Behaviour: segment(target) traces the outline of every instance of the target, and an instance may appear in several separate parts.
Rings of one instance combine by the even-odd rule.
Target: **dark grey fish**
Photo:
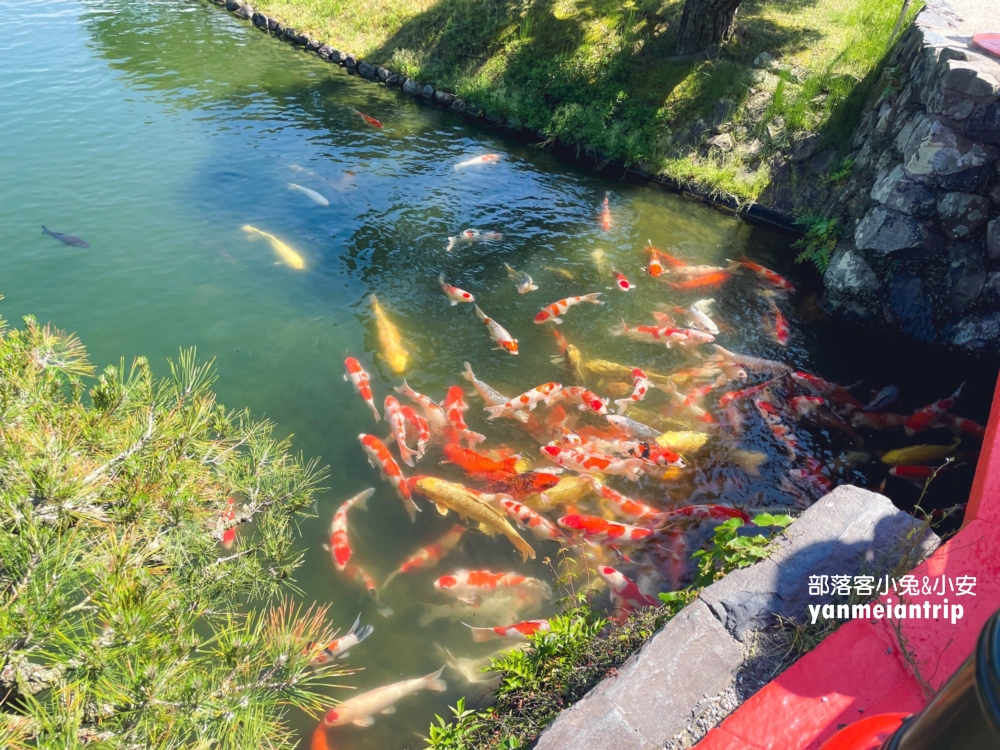
[[[43,225],[42,228],[42,234],[48,235],[58,240],[64,244],[69,246],[85,248],[90,247],[90,243],[82,239],[72,235],[50,230]]]
[[[894,385],[889,385],[880,390],[867,405],[861,409],[865,412],[872,412],[883,411],[884,409],[897,401],[899,397],[899,388]]]

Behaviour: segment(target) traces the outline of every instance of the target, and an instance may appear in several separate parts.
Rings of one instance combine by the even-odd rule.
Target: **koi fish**
[[[616,270],[613,270],[615,283],[619,289],[626,292],[636,288],[627,278],[624,274]]]
[[[547,404],[554,403],[558,401],[564,401],[576,404],[580,410],[588,409],[596,415],[607,415],[607,401],[591,391],[581,386],[568,386],[559,389],[548,397]]]
[[[912,416],[908,418],[904,426],[905,433],[911,436],[930,427],[941,420],[956,404],[961,395],[964,385],[964,381],[951,396],[934,402],[915,412]]]
[[[56,231],[50,230],[42,224],[42,234],[53,237],[65,245],[73,247],[87,248],[91,246],[90,243],[78,237],[68,234]]]
[[[410,449],[406,442],[406,418],[403,413],[401,404],[393,395],[387,395],[384,402],[385,418],[390,427],[392,435],[396,442],[402,460],[410,467],[415,466],[414,459],[421,458],[421,451]]]
[[[560,300],[545,307],[535,316],[534,321],[537,325],[549,321],[558,324],[562,324],[562,319],[558,316],[565,315],[568,309],[573,306],[585,302],[596,304],[604,304],[598,298],[602,293],[598,292],[580,296],[571,297]]]
[[[792,481],[810,493],[814,499],[818,499],[833,490],[834,484],[828,477],[826,467],[817,459],[813,457],[807,457],[804,463],[804,467],[789,470],[788,474]]]
[[[649,426],[625,416],[621,415],[609,415],[604,416],[611,424],[620,429],[630,436],[639,439],[656,439],[661,433]]]
[[[611,336],[624,336],[639,341],[658,343],[664,343],[669,349],[676,345],[682,347],[696,346],[714,341],[714,336],[699,330],[680,328],[668,326],[651,326],[641,325],[631,329],[623,320],[619,327],[611,331]]]
[[[428,397],[412,389],[404,379],[403,384],[394,388],[399,393],[405,396],[421,407],[425,416],[432,427],[439,430],[444,430],[448,425],[448,419],[446,411],[434,401]]]
[[[457,443],[464,440],[470,447],[486,441],[486,436],[470,430],[464,420],[464,413],[469,407],[464,401],[464,394],[460,386],[450,386],[442,405],[448,420],[448,426],[445,430],[449,443]]]
[[[422,604],[424,610],[418,619],[418,624],[423,627],[443,618],[456,622],[466,621],[473,616],[483,621],[514,622],[539,608],[542,598],[530,592],[513,589],[496,592],[492,596],[471,604],[457,599],[444,604]]]
[[[317,204],[323,206],[329,206],[329,200],[324,196],[316,191],[299,185],[294,183],[287,183],[289,189],[300,192]]]
[[[609,587],[612,602],[616,608],[629,611],[644,607],[654,607],[658,605],[656,601],[642,593],[636,583],[611,566],[599,566],[598,571]]]
[[[889,470],[889,474],[894,477],[908,480],[920,486],[924,485],[929,478],[934,474],[935,467],[925,466],[894,466]]]
[[[655,387],[640,368],[634,368],[631,373],[633,380],[633,389],[631,394],[626,398],[616,400],[615,403],[618,407],[619,413],[623,413],[629,405],[642,401],[650,388]]]
[[[456,672],[469,684],[485,686],[488,690],[494,690],[500,683],[502,675],[490,669],[493,658],[504,652],[502,651],[477,659],[466,657],[456,657],[447,649],[435,643],[435,648],[445,660],[446,666]]]
[[[889,466],[910,465],[924,464],[941,460],[953,454],[958,447],[959,443],[956,439],[956,442],[950,445],[920,445],[891,450],[885,453],[881,458],[882,463]]]
[[[713,347],[719,360],[741,367],[750,372],[765,374],[775,377],[791,374],[792,368],[782,363],[772,360],[734,353],[714,343]]]
[[[401,413],[406,420],[417,432],[418,437],[417,446],[417,455],[416,460],[422,458],[425,453],[427,445],[431,437],[431,433],[430,426],[427,420],[422,417],[411,407],[404,404],[401,408]]]
[[[355,109],[355,111],[365,123],[373,127],[380,129],[383,127],[382,123],[376,119],[360,111]]]
[[[439,275],[439,283],[446,296],[449,298],[452,307],[462,302],[473,303],[475,299],[472,294],[457,287],[451,285],[446,282],[443,273]]]
[[[358,360],[352,357],[347,357],[345,361],[346,374],[344,376],[344,380],[350,380],[356,391],[363,399],[372,411],[378,423],[381,418],[374,404],[373,395],[370,384],[370,377],[360,364]]]
[[[231,526],[223,531],[221,540],[221,544],[224,549],[231,549],[235,543],[236,533],[236,526]],[[227,499],[226,507],[222,514],[222,518],[223,522],[231,522],[236,519],[235,506],[235,500],[231,495]]]
[[[783,277],[775,272],[751,261],[744,256],[737,261],[727,261],[732,266],[740,266],[752,271],[783,291],[794,291],[794,285]]]
[[[777,408],[769,402],[756,398],[753,403],[770,430],[775,439],[784,446],[792,460],[796,457],[799,447],[798,441],[787,424],[783,421]]]
[[[477,379],[469,363],[465,362],[465,370],[463,375],[474,387],[487,406],[498,406],[507,403],[510,399],[497,391],[483,381]],[[521,411],[514,411],[504,416],[510,416],[523,422],[528,422],[528,415]]]
[[[610,193],[606,193],[601,205],[600,222],[603,231],[610,231],[612,227],[612,220],[610,211],[609,200]]]
[[[460,468],[471,477],[495,482],[506,480],[517,474],[516,465],[520,459],[518,455],[511,456],[501,461],[496,461],[486,456],[462,447],[456,443],[448,443],[443,449],[446,460]]]
[[[543,540],[558,541],[566,538],[552,522],[529,507],[507,496],[500,501],[501,506],[509,516],[515,520],[518,525],[531,531],[535,537]]]
[[[765,297],[774,316],[773,325],[768,326],[771,335],[778,344],[782,346],[787,346],[790,333],[790,327],[787,319],[776,303],[773,298],[773,292],[764,292]]]
[[[986,427],[970,419],[956,416],[951,414],[947,414],[940,420],[940,424],[953,430],[954,432],[967,434],[980,439],[985,438]]]
[[[647,268],[647,272],[651,277],[656,278],[662,275],[663,271],[663,267],[658,254],[656,251],[650,253],[650,259]]]
[[[572,272],[564,268],[552,266],[543,266],[543,271],[544,270],[557,275],[566,280],[571,281],[575,281],[576,277]]]
[[[434,583],[435,589],[465,602],[475,601],[484,595],[489,594],[501,589],[517,589],[529,592],[540,598],[548,598],[551,594],[551,589],[548,584],[538,579],[512,572],[494,573],[488,570],[469,570],[463,569],[437,579]]]
[[[338,571],[343,571],[352,555],[347,532],[348,513],[354,505],[363,510],[367,510],[366,501],[375,492],[374,488],[370,488],[344,501],[334,514],[330,529],[330,537],[329,544],[323,547],[330,551],[333,562]]]
[[[484,231],[477,229],[465,229],[456,236],[452,237],[448,237],[448,242],[446,246],[446,252],[450,252],[459,244],[475,242],[485,242],[498,240],[502,240],[502,235],[494,231]]]
[[[551,403],[553,398],[562,388],[561,384],[553,382],[548,382],[531,389],[510,400],[498,405],[486,407],[485,411],[489,413],[491,420],[504,415],[509,412],[524,410],[532,411],[539,402]]]
[[[690,265],[687,264],[673,269],[669,272],[672,277],[682,279],[695,279],[704,277],[723,272],[727,272],[729,269],[725,267],[706,265]]]
[[[643,250],[660,261],[664,261],[674,269],[684,268],[688,265],[686,262],[676,257],[670,253],[659,249],[653,246],[651,240],[647,240],[647,245]]]
[[[456,164],[454,168],[457,170],[470,166],[498,163],[503,157],[499,154],[492,153],[474,157]]]
[[[361,566],[354,564],[349,564],[344,568],[343,573],[347,578],[362,586],[375,604],[380,615],[387,617],[393,615],[393,610],[381,602],[377,587],[372,577]]]
[[[491,628],[485,627],[476,627],[463,623],[471,630],[473,642],[484,642],[496,639],[521,639],[526,638],[536,633],[543,633],[551,630],[548,620],[527,620],[507,626],[500,626]]]
[[[515,279],[518,293],[525,294],[538,289],[539,287],[533,283],[531,276],[526,273],[516,270],[509,265],[505,264],[510,277]]]
[[[374,293],[370,298],[375,317],[382,351],[380,356],[396,374],[404,372],[407,366],[409,355],[402,345],[400,333],[396,327],[385,315]]]
[[[700,403],[706,395],[714,386],[710,385],[700,388],[693,388],[686,395],[677,391],[676,387],[663,389],[670,395],[673,401],[672,410],[677,415],[684,416],[699,422],[712,424],[716,421],[711,414],[701,407]]]
[[[642,460],[634,458],[624,459],[597,453],[591,453],[571,448],[563,448],[558,446],[548,445],[540,448],[542,455],[564,467],[582,474],[598,473],[624,475],[633,481],[637,480],[643,464]]]
[[[537,493],[543,493],[547,490],[558,485],[563,478],[555,474],[544,472],[534,471],[509,476],[491,484],[487,489],[488,491],[508,495],[517,500],[521,500],[530,495]]]
[[[603,250],[598,248],[591,252],[591,257],[594,262],[598,274],[602,281],[608,279],[611,274],[611,268]]]
[[[701,521],[718,520],[725,521],[735,517],[746,523],[751,522],[751,517],[743,511],[733,507],[715,504],[704,504],[702,505],[691,505],[676,509],[660,514],[660,523],[671,523],[681,520],[697,520]]]
[[[804,372],[792,372],[791,377],[794,382],[815,394],[823,396],[834,405],[851,410],[860,409],[863,405],[857,398],[852,395],[848,389],[840,385],[832,383],[810,373]]]
[[[609,502],[616,513],[627,520],[635,522],[653,522],[660,516],[659,512],[647,504],[625,496],[593,477],[588,475],[586,478],[590,481],[594,489],[601,497]]]
[[[248,224],[242,226],[242,230],[251,235],[255,235],[266,238],[269,242],[276,255],[287,265],[294,269],[299,270],[305,269],[305,262],[302,256],[286,244],[272,235],[262,231]]]
[[[413,523],[416,519],[416,513],[421,510],[412,500],[410,489],[398,465],[391,456],[387,447],[376,437],[361,433],[358,438],[367,454],[370,466],[379,468],[383,479],[388,482],[395,488],[400,499],[403,503]]]
[[[432,543],[422,547],[403,561],[397,570],[388,575],[383,585],[387,586],[398,575],[432,568],[457,546],[467,528],[461,524],[454,524],[448,531]]]
[[[475,494],[462,485],[431,477],[421,477],[411,480],[414,488],[434,503],[441,514],[445,515],[448,509],[454,510],[462,517],[469,518],[478,523],[481,531],[490,535],[498,532],[506,536],[522,555],[523,560],[536,558],[535,552],[516,531],[501,513],[480,500]]]
[[[725,271],[721,271],[703,276],[689,279],[685,281],[677,282],[670,281],[669,284],[673,289],[683,291],[708,287],[715,287],[720,286],[730,278],[731,274]]]
[[[718,335],[720,330],[714,321],[710,317],[710,310],[715,300],[710,298],[697,301],[687,309],[687,313],[691,319],[695,327],[713,335]]]
[[[577,514],[569,514],[558,519],[557,524],[566,529],[580,532],[587,541],[596,543],[629,544],[639,542],[650,537],[655,533],[651,530],[614,522],[599,517]]]
[[[556,506],[570,505],[578,502],[593,491],[591,484],[582,476],[563,476],[556,485],[544,491],[523,497],[523,502],[534,507],[539,507],[545,509],[550,509]]]
[[[884,411],[884,409],[896,402],[899,398],[900,392],[898,387],[894,385],[890,385],[883,388],[875,394],[870,402],[860,409],[865,412],[873,412]]]
[[[474,305],[476,314],[486,325],[492,338],[499,349],[506,351],[512,355],[518,355],[518,342],[498,323],[489,317],[476,305]]]
[[[311,666],[316,667],[329,663],[339,658],[345,658],[349,656],[349,650],[372,634],[375,629],[370,625],[360,626],[360,613],[351,628],[345,635],[329,642],[318,656],[310,662]]]
[[[351,698],[331,709],[324,715],[323,722],[327,728],[349,724],[365,727],[375,723],[371,715],[377,713],[390,714],[395,712],[395,703],[409,695],[425,689],[443,693],[447,688],[447,683],[440,678],[445,666],[435,672],[422,678],[406,680],[382,687]]]
[[[897,428],[905,425],[909,418],[907,415],[888,412],[871,412],[869,413],[858,411],[851,414],[851,425],[858,427],[881,430]]]

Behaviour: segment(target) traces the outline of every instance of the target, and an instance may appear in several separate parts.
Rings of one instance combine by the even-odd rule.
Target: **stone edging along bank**
[[[538,138],[550,140],[544,133],[531,131],[514,118],[505,119],[471,105],[447,91],[391,71],[383,67],[371,65],[352,54],[343,52],[304,33],[286,26],[280,22],[257,11],[252,5],[241,0],[210,0],[213,4],[221,6],[240,19],[249,21],[259,30],[315,54],[322,59],[337,65],[374,83],[382,83],[388,88],[399,89],[404,95],[443,107],[488,126],[503,127],[513,136],[526,140]],[[667,176],[654,173],[642,165],[628,165],[613,159],[590,147],[556,142],[555,146],[563,153],[592,158],[598,171],[609,165],[622,170],[622,176],[635,180],[653,182],[675,192],[698,199],[714,207],[732,212],[743,218],[801,234],[802,230],[796,223],[794,214],[757,203],[742,204],[733,195],[710,192],[689,183],[683,183]]]

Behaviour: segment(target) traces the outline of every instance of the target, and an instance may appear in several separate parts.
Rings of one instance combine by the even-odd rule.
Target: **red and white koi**
[[[628,578],[618,570],[610,566],[599,566],[598,570],[601,576],[609,586],[611,599],[615,607],[627,611],[633,610],[644,607],[655,607],[659,604],[640,590],[636,583]]]
[[[491,628],[485,627],[476,627],[463,623],[471,630],[473,642],[483,642],[496,639],[515,640],[523,639],[536,633],[548,632],[550,628],[549,620],[529,620],[506,626],[500,626]]]
[[[563,401],[576,404],[580,410],[588,409],[594,413],[602,416],[607,414],[607,401],[591,391],[581,386],[564,386],[549,397],[546,403],[551,404],[559,401]]]
[[[450,252],[459,244],[494,241],[502,239],[502,235],[494,231],[484,231],[477,229],[465,229],[456,236],[452,236],[448,237],[448,242],[446,246],[446,252]]]
[[[493,319],[489,317],[476,305],[474,306],[476,314],[484,323],[487,327],[491,337],[497,345],[497,348],[506,351],[512,355],[518,355],[518,342],[498,323]]]
[[[912,435],[925,430],[942,421],[945,417],[957,403],[964,386],[964,381],[951,396],[937,401],[916,411],[905,423],[904,428],[907,435]]]
[[[645,503],[625,496],[591,476],[587,475],[588,479],[597,493],[604,499],[608,501],[617,514],[627,520],[634,522],[653,522],[661,515],[657,510]]]
[[[529,507],[509,497],[499,496],[499,504],[507,514],[510,517],[516,521],[518,525],[531,531],[536,538],[553,541],[558,541],[565,538],[554,523]]]
[[[623,413],[629,405],[642,401],[649,390],[654,387],[652,383],[640,368],[634,368],[631,373],[633,380],[633,392],[626,398],[615,400],[619,413]]]
[[[951,414],[947,414],[940,420],[940,424],[951,429],[956,433],[964,433],[980,439],[985,438],[986,427],[970,419],[956,416]]]
[[[660,521],[667,524],[683,520],[712,521],[717,520],[724,521],[733,518],[738,518],[748,524],[752,518],[745,512],[733,507],[715,504],[703,504],[701,505],[691,505],[665,512],[660,515]]]
[[[392,435],[396,442],[402,460],[409,466],[415,466],[414,459],[419,459],[423,453],[420,449],[414,450],[406,444],[407,432],[406,428],[407,422],[400,403],[393,395],[387,395],[384,402],[385,418],[390,427]]]
[[[709,412],[700,405],[707,393],[714,388],[714,384],[690,389],[687,394],[680,393],[671,383],[671,387],[663,388],[670,396],[673,401],[671,411],[677,416],[685,416],[695,421],[713,424],[717,421]]]
[[[560,465],[579,473],[588,474],[594,473],[622,475],[634,481],[638,479],[644,463],[642,459],[634,458],[625,459],[598,453],[592,453],[572,448],[566,448],[553,445],[541,446],[541,454]]]
[[[678,453],[666,449],[653,442],[634,440],[626,440],[597,437],[589,437],[583,444],[585,450],[618,455],[627,455],[660,466],[671,466],[679,468],[683,468],[686,464]]]
[[[450,386],[445,398],[441,405],[447,414],[448,426],[445,431],[448,442],[457,443],[464,440],[471,447],[486,441],[486,436],[470,430],[464,420],[464,414],[469,408],[464,399],[464,393],[460,386]]]
[[[372,634],[374,628],[370,625],[360,626],[360,613],[351,628],[345,635],[335,639],[326,644],[320,654],[310,662],[310,666],[317,667],[322,666],[340,658],[345,658],[349,656],[349,650]]]
[[[448,284],[445,280],[443,273],[439,275],[439,282],[443,291],[450,301],[451,307],[463,302],[468,303],[476,302],[474,296],[470,293],[455,286]]]
[[[598,292],[584,295],[565,298],[542,308],[540,312],[536,314],[534,321],[537,325],[549,321],[560,325],[563,321],[560,315],[565,315],[570,307],[586,302],[596,304],[605,304],[597,298],[603,293]]]
[[[634,340],[655,343],[664,343],[669,349],[674,346],[685,347],[696,346],[714,341],[714,336],[696,329],[688,329],[669,326],[654,326],[642,325],[630,328],[623,320],[619,327],[611,331],[611,336],[625,336]]]
[[[412,521],[416,521],[416,513],[421,510],[414,502],[404,476],[385,445],[375,436],[360,433],[358,437],[368,457],[370,465],[379,468],[383,479],[389,482],[396,490],[399,497]]]
[[[393,579],[399,575],[432,568],[457,546],[467,529],[464,525],[456,523],[444,534],[433,542],[422,547],[403,561],[398,568],[387,577],[384,585],[387,586]]]
[[[637,287],[631,283],[625,275],[617,270],[613,270],[615,285],[622,291],[627,292]]]
[[[824,396],[833,406],[851,411],[861,408],[865,405],[846,388],[838,384],[832,383],[810,373],[800,372],[791,372],[791,377],[794,382],[815,394]]]
[[[430,425],[433,429],[443,431],[449,424],[447,415],[444,409],[432,399],[412,389],[404,379],[402,385],[394,388],[399,393],[405,396],[418,405],[419,405]]]
[[[822,462],[813,457],[807,457],[804,462],[804,467],[789,470],[789,477],[799,486],[809,492],[813,499],[817,499],[828,493],[834,488],[834,484],[828,476],[828,471]]]
[[[348,564],[343,571],[343,575],[365,589],[369,596],[376,605],[378,613],[387,618],[393,614],[393,610],[381,602],[377,586],[373,578],[360,566],[356,564]]]
[[[779,274],[756,263],[749,261],[746,257],[742,257],[739,261],[727,261],[731,267],[743,267],[753,272],[778,288],[785,291],[794,291],[795,288],[793,284]]]
[[[758,373],[775,377],[792,374],[792,368],[782,363],[772,360],[734,353],[716,344],[712,344],[719,361],[739,366],[750,372]]]
[[[352,554],[347,531],[348,514],[352,507],[356,506],[360,509],[367,510],[366,501],[375,492],[374,488],[370,488],[344,501],[334,514],[331,525],[329,544],[323,547],[331,552],[331,557],[338,571],[343,571],[349,561]]]
[[[610,414],[605,416],[609,423],[631,437],[638,439],[651,440],[660,436],[661,432],[645,424],[632,419],[623,415],[612,415]]]
[[[430,424],[411,407],[407,405],[401,405],[401,412],[408,424],[412,426],[417,433],[417,454],[416,461],[424,456],[427,445],[431,438],[431,433]]]
[[[540,401],[547,405],[551,404],[553,398],[562,388],[561,384],[553,382],[548,382],[531,389],[499,405],[486,407],[485,411],[489,413],[491,420],[517,411],[532,411]]]
[[[374,404],[369,375],[362,367],[357,359],[351,357],[345,358],[345,367],[347,371],[343,380],[350,380],[355,389],[364,400],[370,408],[375,417],[377,423],[381,420],[377,409]]]
[[[507,403],[510,399],[497,391],[483,381],[477,379],[469,363],[465,362],[465,370],[463,375],[473,386],[485,403],[487,407],[495,406],[499,406]],[[509,416],[519,421],[528,422],[529,415],[522,411],[512,411],[514,412],[505,413],[501,416]]]
[[[494,153],[490,153],[470,158],[455,165],[455,171],[466,167],[496,163],[502,160],[502,155]]]
[[[615,522],[600,517],[578,514],[569,514],[558,519],[557,524],[565,529],[579,532],[587,541],[599,544],[634,544],[650,538],[654,534],[653,530]]]
[[[433,583],[436,590],[464,601],[472,601],[502,589],[515,589],[532,593],[542,598],[548,598],[551,594],[551,589],[546,583],[538,579],[512,572],[494,573],[488,570],[460,570],[439,578]]]
[[[805,417],[813,413],[821,407],[826,405],[826,400],[818,396],[810,396],[798,395],[790,398],[788,402],[790,409],[799,417]]]
[[[772,434],[777,441],[784,445],[791,458],[795,458],[799,449],[799,443],[793,432],[781,417],[780,413],[774,405],[762,399],[755,399],[754,404],[763,419],[768,426]]]

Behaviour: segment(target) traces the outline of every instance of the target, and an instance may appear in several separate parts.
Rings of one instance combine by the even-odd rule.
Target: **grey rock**
[[[845,484],[821,498],[800,516],[773,545],[774,550],[766,560],[733,572],[703,590],[699,596],[734,636],[741,639],[748,628],[768,625],[777,615],[802,621],[808,612],[807,605],[828,603],[833,597],[809,596],[808,579],[813,575],[852,575],[864,573],[878,575],[894,568],[904,554],[906,536],[921,526],[912,516],[896,509],[887,497]],[[935,549],[941,541],[929,530],[916,547],[919,552],[913,557],[921,559]],[[910,559],[911,568],[919,559]]]
[[[932,343],[936,341],[937,335],[934,324],[934,312],[932,300],[921,277],[904,273],[897,273],[890,279],[888,287],[888,313],[887,318],[903,332],[921,341]]]
[[[728,133],[721,133],[723,134],[716,135],[706,140],[706,146],[711,149],[717,149],[724,152],[731,152],[735,146],[735,141],[732,135]]]
[[[504,123],[504,118],[494,113],[488,112],[484,114],[484,118],[491,123],[496,125],[500,125]]]
[[[986,238],[986,247],[989,257],[994,260],[1000,260],[1000,219],[993,219],[988,223]]]
[[[270,33],[276,35],[280,33],[284,26],[273,18],[268,18],[268,23],[267,28]]]
[[[421,96],[426,99],[433,99],[435,91],[434,86],[428,84],[423,87],[421,92]]]
[[[902,145],[904,168],[909,175],[923,178],[948,190],[970,190],[981,184],[988,175],[992,164],[1000,153],[995,147],[973,141],[943,124],[938,119],[918,114]],[[908,128],[904,128],[898,138],[902,139]]]
[[[241,7],[241,3],[237,0],[226,0],[225,4],[225,8],[230,11],[234,11]]]
[[[258,12],[254,12],[251,18],[253,24],[259,28],[267,29],[267,16],[264,15]]]
[[[855,231],[855,244],[858,249],[877,252],[887,255],[909,250],[911,254],[928,254],[940,249],[944,246],[920,223],[903,213],[891,210],[879,205],[871,209],[860,222]]]
[[[810,158],[807,165],[808,169],[815,174],[823,174],[834,170],[838,163],[838,155],[836,151],[831,149],[826,149]]]
[[[983,290],[986,279],[986,273],[982,263],[982,250],[971,243],[960,242],[949,245],[949,265],[946,276],[951,306],[957,312],[962,313],[977,300]]]
[[[387,81],[391,74],[389,70],[383,67],[379,66],[375,69],[379,80],[385,82]]]
[[[1000,312],[993,312],[982,315],[965,318],[953,327],[950,336],[950,343],[973,351],[996,352],[1000,347]]]
[[[951,60],[946,60],[939,81],[942,88],[950,89],[960,93],[976,97],[991,97],[1000,92],[1000,67],[995,64],[978,60],[969,61]]]
[[[710,127],[715,128],[730,120],[736,109],[736,103],[729,99],[719,99],[713,106],[709,118]]]
[[[294,29],[289,27],[285,27],[283,31],[282,36],[288,41],[293,41],[298,36],[298,32]]]
[[[997,181],[987,192],[988,196],[993,203],[1000,206],[1000,181]]]
[[[839,254],[832,260],[824,276],[824,282],[828,290],[844,295],[855,296],[876,291],[879,285],[878,279],[871,267],[857,251],[848,249],[847,251]]]
[[[994,101],[978,105],[963,124],[963,133],[974,140],[991,144],[1000,144],[1000,101]]]
[[[795,163],[804,161],[812,157],[817,150],[820,140],[818,134],[809,134],[802,138],[798,139],[789,158],[789,161]]]
[[[300,46],[304,46],[308,44],[310,38],[308,34],[302,33],[298,33],[292,41],[295,45]]]
[[[404,79],[400,75],[396,74],[391,74],[386,81],[386,85],[391,88],[394,87],[403,85]]]
[[[742,661],[740,648],[704,603],[696,601],[671,620],[635,655],[626,662],[615,676],[604,680],[571,708],[561,713],[541,736],[535,746],[536,750],[562,750],[567,747],[579,750],[646,750],[664,745],[667,739],[685,728],[690,721],[692,709],[707,695],[714,695],[730,685]]]
[[[409,96],[416,96],[421,90],[420,84],[413,79],[406,79],[402,86],[402,89],[405,94]]]
[[[907,177],[901,165],[896,165],[893,169],[880,174],[871,190],[870,197],[888,208],[911,216],[924,217],[934,213],[936,202],[935,192],[922,183]]]
[[[339,65],[344,65],[345,60],[348,55],[338,50],[334,49],[330,52],[329,59],[330,61]]]
[[[358,71],[361,76],[371,79],[375,79],[377,76],[377,72],[374,66],[361,60],[358,64]]]
[[[240,18],[247,20],[251,19],[253,15],[254,11],[251,5],[242,5],[236,10],[234,15]]]
[[[450,106],[455,100],[455,96],[447,92],[441,90],[437,90],[434,95],[435,102],[445,106]]]
[[[751,83],[757,89],[763,92],[770,92],[775,91],[781,79],[776,75],[765,70],[756,69],[751,75]]]
[[[358,64],[356,57],[352,54],[347,54],[344,58],[344,67],[351,69],[356,69]]]
[[[460,112],[465,110],[467,106],[466,102],[460,98],[456,98],[451,105],[452,110]]]
[[[986,197],[969,193],[949,192],[940,196],[937,202],[937,209],[940,226],[951,239],[962,239],[968,237],[986,222],[989,217],[989,201]]]
[[[321,45],[320,41],[311,37],[307,37],[306,41],[305,46],[308,50],[313,52],[317,52]]]
[[[317,51],[317,55],[323,59],[329,60],[331,55],[334,50],[329,44],[323,44]]]
[[[768,68],[776,61],[774,56],[768,52],[764,51],[759,54],[753,61],[753,66],[756,68]]]

